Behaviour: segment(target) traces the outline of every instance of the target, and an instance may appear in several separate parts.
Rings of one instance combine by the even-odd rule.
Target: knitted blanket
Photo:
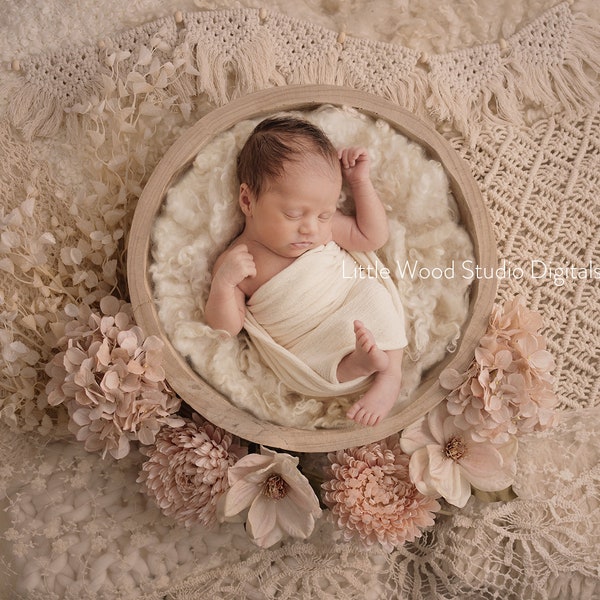
[[[8,597],[17,598],[341,598],[595,598],[600,592],[600,463],[595,443],[600,421],[598,375],[600,286],[599,121],[600,26],[564,1],[503,40],[429,56],[395,44],[349,36],[265,9],[186,13],[160,19],[94,43],[83,43],[19,60],[12,77],[2,78],[6,110],[0,129],[2,212],[0,239],[2,379],[0,385],[3,463],[0,476],[5,502],[3,578]],[[58,313],[72,314],[80,300],[91,304],[123,283],[123,238],[140,190],[165,149],[190,122],[216,105],[264,86],[306,82],[342,84],[379,94],[432,120],[470,165],[492,215],[501,256],[499,299],[520,295],[545,317],[548,347],[556,358],[556,388],[563,413],[562,424],[555,430],[521,439],[514,501],[487,504],[478,498],[442,519],[421,539],[384,556],[341,541],[326,520],[306,541],[257,552],[238,524],[228,524],[215,531],[177,526],[138,492],[135,482],[141,458],[133,452],[123,461],[103,460],[68,442],[64,414],[50,410],[44,395],[44,364],[52,358]]]

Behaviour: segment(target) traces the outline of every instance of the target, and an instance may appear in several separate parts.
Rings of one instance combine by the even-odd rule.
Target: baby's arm
[[[231,248],[221,255],[215,264],[214,273],[208,298],[205,307],[205,321],[213,329],[227,331],[230,335],[235,336],[241,331],[245,317],[245,294],[238,286],[246,277],[252,277],[256,275],[256,269],[253,258],[245,244],[240,244]]]
[[[385,244],[389,236],[388,222],[385,210],[373,186],[370,178],[369,159],[367,152],[364,148],[352,147],[338,151],[344,177],[350,186],[356,209],[356,217],[344,215],[338,211],[334,216],[332,227],[334,241],[347,250],[366,251],[376,250]]]

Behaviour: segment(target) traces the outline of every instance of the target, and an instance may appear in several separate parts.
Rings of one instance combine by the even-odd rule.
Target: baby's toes
[[[360,423],[364,426],[373,426],[378,422],[378,417],[376,413],[374,413],[367,409],[366,408],[361,417]]]
[[[358,412],[361,408],[358,404],[359,403],[354,403],[348,410],[346,414],[347,418],[354,420]]]
[[[360,327],[355,329],[356,335],[356,340],[363,350],[368,351],[375,345],[375,340],[373,334],[363,325]]]
[[[347,416],[354,421],[359,424],[363,424],[363,420],[366,413],[365,407],[355,405],[348,411]]]

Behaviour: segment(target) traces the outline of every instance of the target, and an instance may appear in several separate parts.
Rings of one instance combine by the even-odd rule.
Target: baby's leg
[[[394,350],[386,352],[389,362],[388,367],[384,370],[377,372],[373,383],[369,389],[347,412],[347,417],[363,425],[373,426],[379,423],[389,412],[395,403],[400,393],[402,378],[402,366],[403,350]]]
[[[354,329],[356,340],[355,350],[344,357],[340,362],[337,369],[337,378],[339,382],[345,382],[363,376],[368,376],[375,372],[384,370],[389,366],[389,360],[387,354],[377,347],[372,333],[366,328],[362,322],[358,320],[354,322]]]

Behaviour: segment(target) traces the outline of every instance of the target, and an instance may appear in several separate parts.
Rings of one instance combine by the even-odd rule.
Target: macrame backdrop
[[[2,202],[2,254],[30,260],[45,250],[47,259],[18,277],[7,259],[0,257],[2,301],[2,406],[0,482],[6,496],[0,524],[4,546],[2,577],[10,598],[164,598],[341,599],[410,598],[415,600],[504,598],[581,599],[600,597],[600,476],[597,438],[599,429],[600,284],[593,268],[600,268],[600,115],[600,25],[562,2],[503,41],[430,56],[397,45],[348,36],[268,10],[245,9],[188,13],[161,19],[88,45],[74,45],[19,61],[19,79],[7,78],[4,93],[9,100],[0,129]],[[34,363],[51,359],[50,315],[79,299],[91,302],[123,283],[123,237],[142,187],[166,148],[194,121],[216,106],[264,87],[297,83],[325,83],[349,86],[383,96],[432,121],[470,165],[490,212],[507,274],[500,280],[498,300],[522,294],[530,307],[544,314],[549,348],[554,356],[562,422],[555,430],[521,439],[515,501],[486,503],[473,497],[465,508],[440,515],[432,532],[388,555],[345,543],[325,519],[310,539],[260,551],[249,542],[240,525],[228,524],[218,530],[184,529],[160,514],[135,483],[141,459],[137,452],[118,462],[89,454],[65,434],[60,413],[52,415],[60,424],[53,427],[45,400],[43,372],[19,363],[36,351]],[[534,260],[542,260],[552,271],[530,271]],[[572,266],[580,268],[561,279],[559,270]]]

